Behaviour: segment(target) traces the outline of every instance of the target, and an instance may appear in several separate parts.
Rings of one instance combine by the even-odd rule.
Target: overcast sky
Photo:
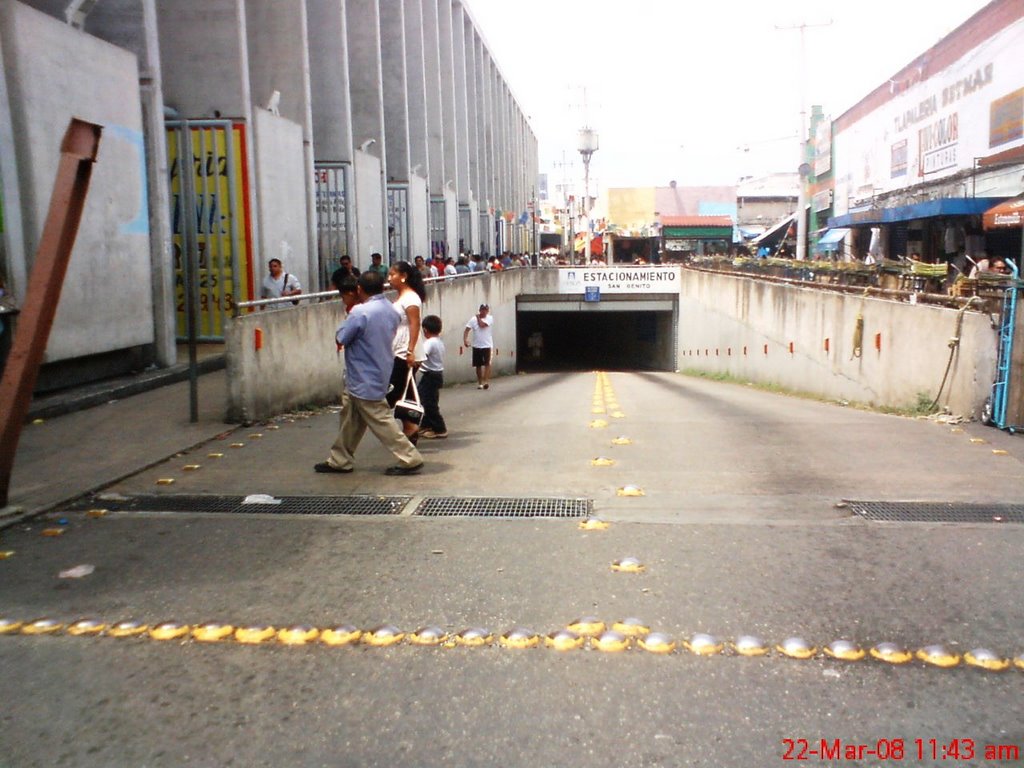
[[[464,0],[539,140],[541,173],[549,173],[549,187],[561,182],[563,173],[582,179],[582,167],[576,147],[578,129],[588,124],[599,133],[600,146],[591,163],[591,187],[664,186],[674,179],[681,184],[733,184],[740,176],[796,170],[798,151],[796,136],[800,122],[800,31],[775,28],[806,24],[807,116],[812,104],[820,104],[833,119],[987,4],[987,0],[846,0],[561,0]],[[563,156],[573,167],[562,169]]]

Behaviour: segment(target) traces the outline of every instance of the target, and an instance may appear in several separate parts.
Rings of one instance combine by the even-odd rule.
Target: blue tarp
[[[836,228],[827,230],[823,236],[817,240],[817,245],[818,249],[828,251],[838,250],[842,241],[849,232],[849,228]]]
[[[872,208],[854,211],[844,215],[828,218],[828,226],[834,228],[847,227],[854,225],[882,224],[943,216],[980,214],[1008,198],[946,198],[909,205],[890,208]]]

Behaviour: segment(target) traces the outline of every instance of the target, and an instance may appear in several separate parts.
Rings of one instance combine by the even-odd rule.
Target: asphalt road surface
[[[487,392],[460,386],[442,392],[450,439],[420,443],[428,465],[419,477],[384,477],[389,457],[367,436],[353,475],[314,475],[338,426],[331,411],[293,415],[209,441],[112,485],[105,496],[0,533],[0,550],[16,552],[0,564],[0,615],[6,619],[205,624],[418,629],[433,625],[450,634],[479,627],[495,638],[483,647],[390,646],[215,642],[11,632],[0,636],[0,766],[246,766],[259,765],[544,766],[1001,765],[1024,747],[1024,668],[996,672],[970,667],[826,658],[820,648],[842,638],[866,650],[887,641],[911,651],[942,643],[953,657],[981,648],[1024,663],[1022,528],[1010,515],[1024,500],[1022,438],[982,427],[888,416],[666,373],[577,373],[523,376],[495,381]],[[294,497],[354,497],[392,502],[395,515],[274,514],[270,503],[244,513],[117,511],[125,501],[149,494]],[[582,616],[611,623],[633,616],[680,645],[672,654],[625,650],[503,647],[498,637],[516,626],[547,636]],[[427,517],[415,513],[424,502],[467,499],[480,511],[496,500],[584,500],[609,528],[580,531],[578,518]],[[843,501],[924,502],[979,513],[974,522],[875,522]],[[122,449],[160,431],[159,422],[126,416]],[[740,657],[728,645],[743,635],[759,635],[774,650],[764,657]],[[809,660],[790,659],[773,648],[794,635],[819,649]],[[725,652],[704,657],[684,648],[706,632],[725,643]],[[616,572],[611,564],[632,556],[645,566],[641,573]],[[96,569],[80,578],[60,578],[60,572],[85,563]],[[73,452],[66,459],[80,469],[91,457]],[[105,506],[113,511],[92,518],[83,510]]]

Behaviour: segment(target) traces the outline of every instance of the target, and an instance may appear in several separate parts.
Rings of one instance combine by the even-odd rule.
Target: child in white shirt
[[[445,347],[440,335],[442,331],[442,322],[439,316],[429,315],[422,319],[421,327],[425,340],[423,347],[425,358],[421,365],[421,377],[419,383],[419,392],[424,413],[420,426],[419,438],[427,439],[442,439],[448,436],[447,428],[443,417],[439,409],[439,392],[443,385],[443,378]]]

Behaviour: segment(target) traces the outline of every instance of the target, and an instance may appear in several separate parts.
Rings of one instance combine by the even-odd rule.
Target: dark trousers
[[[421,425],[421,429],[429,429],[437,433],[447,432],[445,421],[439,409],[439,396],[440,390],[443,386],[443,373],[424,370],[419,381],[419,391],[421,402],[425,410]]]

